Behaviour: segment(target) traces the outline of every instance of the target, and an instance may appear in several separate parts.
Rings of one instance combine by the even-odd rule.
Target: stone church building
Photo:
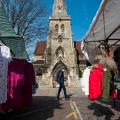
[[[49,32],[48,37],[46,41],[39,41],[36,46],[35,53],[35,59],[34,63],[33,63],[36,69],[36,74],[38,74],[41,76],[41,80],[42,80],[51,87],[55,86],[57,83],[57,75],[58,75],[60,70],[63,69],[65,70],[65,81],[66,85],[70,87],[79,85],[78,84],[79,72],[79,62],[81,58],[81,62],[84,61],[84,56],[83,56],[81,51],[80,50],[80,42],[74,41],[73,42],[71,27],[71,20],[70,16],[68,16],[65,5],[64,0],[54,0],[52,15],[49,19]]]

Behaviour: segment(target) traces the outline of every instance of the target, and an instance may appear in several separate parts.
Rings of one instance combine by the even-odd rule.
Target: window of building
[[[65,34],[65,27],[63,23],[61,26],[61,33],[64,34]]]
[[[61,32],[64,33],[65,31],[65,27],[63,23],[61,26]]]
[[[56,53],[57,57],[59,58],[63,58],[64,56],[64,50],[61,46],[57,48]]]
[[[55,27],[55,32],[58,33],[58,24],[56,24]]]

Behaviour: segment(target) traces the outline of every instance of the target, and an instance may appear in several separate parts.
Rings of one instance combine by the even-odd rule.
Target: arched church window
[[[58,47],[57,51],[56,49],[56,54],[58,58],[63,58],[64,56],[64,49],[62,47]]]
[[[61,26],[61,33],[64,34],[65,34],[65,27],[63,23]]]
[[[56,24],[55,27],[55,32],[58,33],[58,24]]]

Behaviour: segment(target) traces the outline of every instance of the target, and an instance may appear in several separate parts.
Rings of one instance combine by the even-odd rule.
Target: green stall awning
[[[29,60],[29,58],[25,48],[25,43],[23,38],[21,37],[2,37],[1,36],[0,41],[2,41],[2,43],[9,47],[13,56],[20,59],[24,59]]]

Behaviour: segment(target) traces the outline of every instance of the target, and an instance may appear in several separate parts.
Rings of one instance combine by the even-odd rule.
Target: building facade
[[[35,61],[39,61],[38,62],[37,66],[40,65],[38,71],[41,70],[42,75],[42,79],[45,81],[46,79],[50,87],[57,85],[57,77],[59,73],[60,70],[63,69],[65,70],[65,82],[69,87],[76,86],[78,85],[79,71],[78,73],[79,69],[77,54],[80,54],[80,42],[74,42],[72,37],[71,26],[71,20],[70,16],[67,15],[66,6],[64,2],[64,0],[54,0],[53,10],[52,15],[49,19],[49,32],[47,41],[41,41],[37,43],[35,53]],[[78,51],[78,52],[76,51],[77,49]]]
[[[70,87],[75,86],[73,87],[78,87],[80,83],[79,78],[82,74],[81,72],[86,66],[86,60],[81,50],[82,46],[80,41],[74,41],[72,37],[71,24],[71,20],[70,16],[68,16],[66,9],[66,4],[65,6],[64,0],[54,0],[53,10],[52,15],[49,19],[49,32],[48,37],[46,41],[39,41],[36,46],[35,53],[35,60],[33,63],[36,69],[36,75],[37,75],[41,76],[39,78],[40,81],[43,81],[44,85],[48,85],[48,86],[52,87],[57,85],[57,77],[59,73],[60,70],[63,69],[65,70],[65,81],[66,85]],[[89,60],[91,63],[92,64],[99,62],[102,56],[102,53],[100,49],[96,43],[86,43],[86,52],[87,52],[89,56]]]

